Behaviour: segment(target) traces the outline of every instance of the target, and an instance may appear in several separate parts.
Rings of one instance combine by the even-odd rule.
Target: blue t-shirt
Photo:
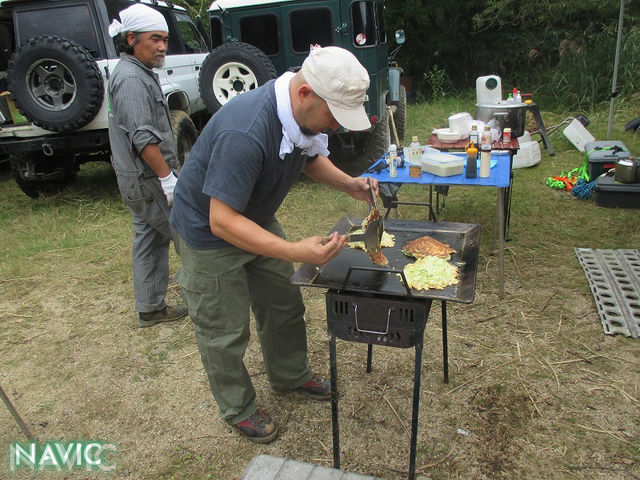
[[[275,221],[275,213],[310,157],[305,155],[297,148],[283,159],[278,156],[282,135],[282,125],[278,118],[274,81],[269,81],[263,86],[236,97],[223,106],[208,122],[192,149],[180,173],[174,193],[174,200],[170,218],[171,223],[187,244],[196,249],[209,249],[227,247],[228,243],[212,233],[209,224],[210,196],[220,200],[264,228]]]

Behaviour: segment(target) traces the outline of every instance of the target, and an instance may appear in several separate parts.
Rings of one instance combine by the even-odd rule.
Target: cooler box
[[[630,155],[629,151],[622,141],[593,141],[585,144],[585,151],[588,158],[588,168],[591,181],[603,173],[615,167],[615,164],[618,159],[628,159]]]
[[[614,176],[608,176],[597,177],[594,189],[594,195],[595,203],[600,206],[605,207],[632,208],[640,208],[640,183],[632,183],[634,184],[615,182]]]

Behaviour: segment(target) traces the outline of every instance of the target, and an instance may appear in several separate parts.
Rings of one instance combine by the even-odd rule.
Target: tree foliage
[[[497,74],[503,79],[503,90],[515,86],[524,92],[531,92],[538,96],[553,96],[567,107],[589,107],[609,99],[615,52],[620,0],[538,0],[530,2],[511,0],[452,0],[444,2],[421,0],[386,0],[386,21],[389,32],[403,28],[408,39],[397,55],[406,76],[414,77],[414,89],[422,96],[441,95],[475,87],[475,79],[480,75]],[[623,93],[637,93],[640,85],[637,74],[640,70],[640,1],[625,0],[625,9],[622,52],[617,87]],[[194,18],[200,15],[208,28],[207,12],[212,0],[175,0],[176,4],[184,6]]]
[[[610,93],[620,4],[619,0],[541,0],[534,2],[519,2],[515,0],[480,0],[440,2],[421,0],[386,0],[387,24],[390,29],[404,28],[407,38],[406,46],[399,52],[399,59],[407,74],[415,77],[417,88],[425,95],[430,95],[429,74],[434,68],[444,70],[450,82],[449,89],[454,91],[474,87],[476,78],[481,75],[498,74],[503,78],[503,88],[516,85],[520,90],[555,96],[567,106],[581,107],[608,99]],[[623,33],[623,48],[620,65],[618,89],[624,92],[638,92],[637,72],[640,65],[640,2],[626,0]]]

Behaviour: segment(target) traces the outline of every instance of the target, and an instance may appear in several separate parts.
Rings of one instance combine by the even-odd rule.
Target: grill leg
[[[367,362],[366,371],[367,373],[371,373],[372,367],[372,349],[373,345],[372,344],[368,344],[367,357]]]
[[[442,313],[442,336],[443,358],[444,383],[449,383],[448,364],[448,350],[447,327],[447,310],[446,301],[442,301],[441,307]]]
[[[417,433],[420,396],[421,370],[422,360],[423,340],[421,339],[420,343],[416,345],[415,350],[414,384],[413,397],[413,404],[412,413],[410,451],[409,480],[414,480],[416,468]]]
[[[336,339],[335,335],[331,334],[329,343],[330,363],[331,402],[333,441],[333,467],[340,470],[340,458],[339,435],[338,408],[337,370],[336,345]]]

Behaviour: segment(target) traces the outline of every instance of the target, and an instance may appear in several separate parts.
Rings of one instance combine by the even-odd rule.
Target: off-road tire
[[[59,132],[73,131],[86,125],[95,117],[101,107],[104,96],[104,83],[97,64],[87,50],[75,42],[54,36],[32,37],[12,55],[8,68],[8,86],[16,105],[22,114],[36,125],[48,130]]]
[[[187,113],[181,110],[171,110],[170,115],[171,125],[177,148],[177,155],[178,165],[172,167],[179,171],[182,167],[187,157],[198,137],[198,132],[193,122]]]
[[[222,44],[212,51],[205,59],[200,69],[199,80],[200,94],[210,113],[214,113],[232,98],[242,93],[259,87],[271,79],[276,78],[277,73],[271,60],[258,48],[243,42]]]
[[[394,108],[393,117],[395,124],[397,133],[400,140],[404,140],[407,128],[407,96],[405,87],[401,85],[399,89],[399,98],[398,102],[394,102]]]
[[[13,153],[9,158],[10,167],[17,185],[28,197],[37,198],[41,194],[50,195],[58,193],[74,178],[79,169],[76,162],[60,155],[48,157],[41,153],[27,152]]]
[[[376,124],[372,130],[366,133],[358,134],[359,138],[356,146],[358,154],[366,160],[369,165],[378,160],[388,149],[390,142],[390,125],[388,111],[385,109],[382,114],[381,120]]]

